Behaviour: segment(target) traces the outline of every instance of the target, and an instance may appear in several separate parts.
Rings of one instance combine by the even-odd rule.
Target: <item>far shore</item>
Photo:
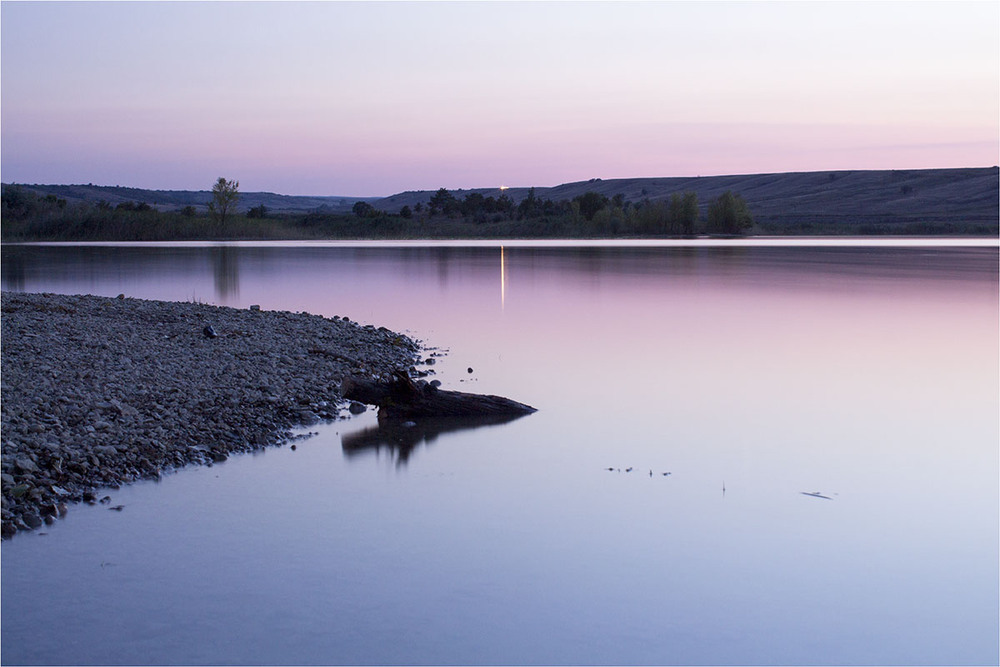
[[[314,246],[346,246],[373,247],[434,245],[465,247],[519,247],[576,246],[709,246],[728,247],[744,245],[751,246],[815,247],[820,246],[911,246],[915,245],[944,246],[950,245],[991,247],[1000,244],[1000,235],[767,235],[720,236],[706,235],[686,237],[540,238],[523,237],[513,238],[474,237],[373,239],[318,239],[300,238],[278,239],[223,238],[190,240],[142,241],[93,240],[89,241],[20,241],[4,242],[2,246],[131,247],[168,247],[172,246],[209,247],[228,244],[252,246],[292,246],[299,244]]]
[[[1000,232],[1000,170],[996,167],[893,170],[846,170],[692,177],[594,179],[548,187],[522,187],[408,191],[381,198],[335,197],[301,197],[258,192],[241,192],[228,216],[209,215],[212,194],[206,191],[172,191],[85,185],[47,185],[3,184],[2,242],[23,241],[365,240],[676,238],[707,233],[739,233],[747,236],[996,237]],[[716,206],[724,200],[737,203],[728,207]]]

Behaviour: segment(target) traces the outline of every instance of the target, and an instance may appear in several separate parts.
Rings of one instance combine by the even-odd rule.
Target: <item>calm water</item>
[[[993,247],[763,247],[759,245],[347,244],[3,247],[3,289],[132,296],[339,315],[412,334],[447,353],[434,368],[446,388],[506,395],[538,407],[540,412],[504,425],[462,430],[427,428],[400,450],[370,414],[318,428],[319,436],[288,446],[110,492],[123,513],[82,505],[42,534],[20,535],[2,545],[2,659],[4,663],[146,664],[531,663],[561,664],[997,664],[1000,597],[998,250]]]

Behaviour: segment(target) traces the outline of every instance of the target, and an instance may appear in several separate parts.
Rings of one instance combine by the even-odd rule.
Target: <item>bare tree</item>
[[[227,215],[235,206],[239,198],[239,191],[238,193],[239,182],[234,180],[227,180],[221,176],[212,188],[212,200],[208,206],[210,213],[224,226]]]

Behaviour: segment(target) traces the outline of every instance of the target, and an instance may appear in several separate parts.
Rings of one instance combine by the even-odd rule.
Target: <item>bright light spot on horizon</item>
[[[504,191],[510,188],[508,187],[510,186],[501,185],[499,189],[501,190],[499,191]]]

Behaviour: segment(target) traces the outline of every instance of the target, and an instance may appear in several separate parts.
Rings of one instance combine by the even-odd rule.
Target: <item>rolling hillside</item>
[[[105,201],[113,206],[125,202],[143,202],[164,211],[178,210],[189,205],[204,213],[211,198],[210,191],[187,191],[153,190],[112,186],[80,185],[32,185],[18,184],[23,188],[37,193],[42,196],[53,195],[72,203]],[[240,192],[239,208],[241,212],[263,204],[272,213],[302,213],[316,211],[335,213],[350,213],[353,206],[359,200],[371,203],[380,200],[376,198],[337,196],[297,196],[260,192]]]
[[[1000,171],[997,167],[955,169],[829,171],[698,177],[597,179],[534,189],[538,199],[570,200],[591,190],[610,198],[621,193],[629,203],[669,198],[673,193],[696,192],[703,217],[710,201],[728,189],[743,196],[760,229],[770,232],[820,226],[914,223],[996,225],[1000,216]],[[426,204],[435,191],[408,191],[383,198],[336,196],[295,196],[256,192],[241,192],[240,211],[263,204],[272,213],[300,214],[315,211],[336,214],[349,214],[357,201],[365,201],[388,213],[397,213],[406,205],[412,209],[419,203]],[[209,191],[170,191],[87,185],[20,185],[43,196],[52,194],[71,203],[105,201],[114,206],[125,201],[144,202],[162,210],[176,210],[190,205],[203,212],[210,198]],[[506,195],[518,203],[528,195],[529,187],[450,190],[459,200],[473,192],[495,197]]]
[[[675,193],[697,192],[703,216],[710,200],[727,190],[742,194],[758,223],[779,226],[806,224],[928,222],[996,223],[1000,214],[1000,170],[996,167],[959,169],[830,171],[699,177],[597,179],[535,189],[536,197],[556,201],[573,198],[591,190],[609,197],[622,193],[627,201],[662,200]],[[434,192],[413,190],[376,201],[373,206],[388,212],[397,212],[406,204],[412,208],[419,202],[426,203]],[[503,191],[495,189],[452,190],[459,199],[471,192],[497,197],[504,193],[517,203],[527,196],[529,188],[510,188]]]

